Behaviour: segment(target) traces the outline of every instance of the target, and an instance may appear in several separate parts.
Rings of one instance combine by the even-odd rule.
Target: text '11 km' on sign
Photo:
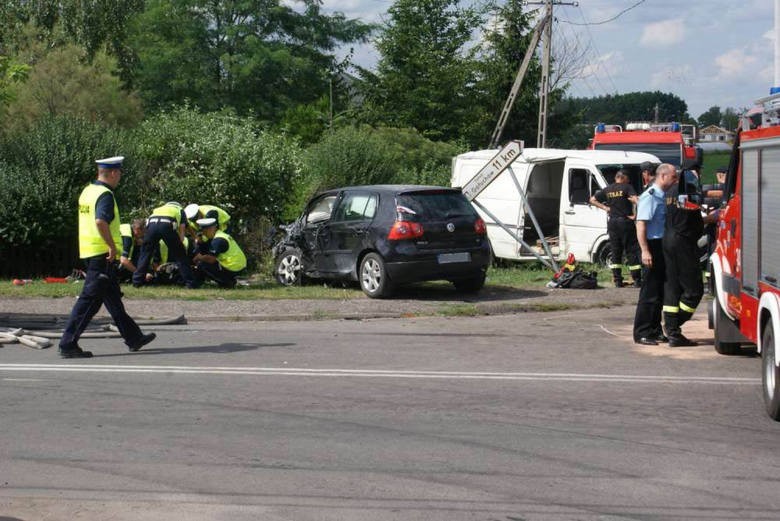
[[[511,141],[494,156],[462,189],[463,194],[471,201],[480,193],[502,172],[512,164],[523,152],[523,141],[516,141]]]

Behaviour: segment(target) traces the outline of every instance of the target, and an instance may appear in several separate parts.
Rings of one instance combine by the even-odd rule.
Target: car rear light
[[[423,236],[423,228],[421,224],[416,222],[400,221],[395,221],[388,235],[388,240],[400,240],[417,238]]]
[[[486,224],[482,218],[478,218],[475,222],[474,227],[475,232],[479,235],[485,235],[487,232]]]

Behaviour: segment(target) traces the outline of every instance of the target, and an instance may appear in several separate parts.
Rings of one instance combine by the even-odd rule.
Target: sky
[[[568,95],[576,97],[590,97],[641,91],[660,91],[675,94],[687,103],[689,115],[697,118],[711,107],[742,109],[751,106],[756,99],[768,95],[774,81],[774,2],[770,0],[578,0],[579,6],[558,6],[554,8],[554,47],[562,48],[565,42],[585,51],[579,74],[570,80]],[[392,4],[392,0],[323,0],[323,9],[327,12],[341,12],[350,18],[379,23],[387,20],[387,10]],[[379,56],[371,43],[356,47],[353,62],[373,70]]]

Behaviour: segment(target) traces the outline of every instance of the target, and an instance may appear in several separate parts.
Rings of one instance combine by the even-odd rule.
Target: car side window
[[[314,201],[306,216],[306,224],[316,224],[325,221],[329,219],[333,210],[334,204],[337,198],[337,195],[329,195],[323,197],[318,200]]]
[[[356,221],[369,220],[373,218],[376,212],[377,206],[377,197],[375,194],[354,192],[346,194],[338,208],[334,216],[333,220],[338,222],[345,221]]]
[[[571,169],[569,172],[569,199],[571,204],[588,204],[592,187],[592,177],[587,169]]]

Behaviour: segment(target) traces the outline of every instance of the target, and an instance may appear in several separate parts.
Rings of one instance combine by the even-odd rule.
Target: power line
[[[601,54],[597,47],[589,26],[590,25],[585,17],[585,14],[581,7],[578,6],[578,10],[582,19],[585,23],[580,25],[584,25],[589,37],[591,46],[594,50],[596,56],[600,56]],[[603,66],[602,62],[596,63],[600,69],[603,70],[605,75],[612,87],[612,92],[617,92],[617,88],[607,68]],[[599,74],[594,74],[596,81],[606,94],[610,92],[603,86]]]
[[[561,22],[573,25],[580,26],[600,25],[608,23],[615,20],[627,12],[637,7],[641,4],[647,0],[639,0],[638,2],[620,12],[616,15],[609,19],[597,22],[593,22],[579,23],[563,19],[560,20]]]

